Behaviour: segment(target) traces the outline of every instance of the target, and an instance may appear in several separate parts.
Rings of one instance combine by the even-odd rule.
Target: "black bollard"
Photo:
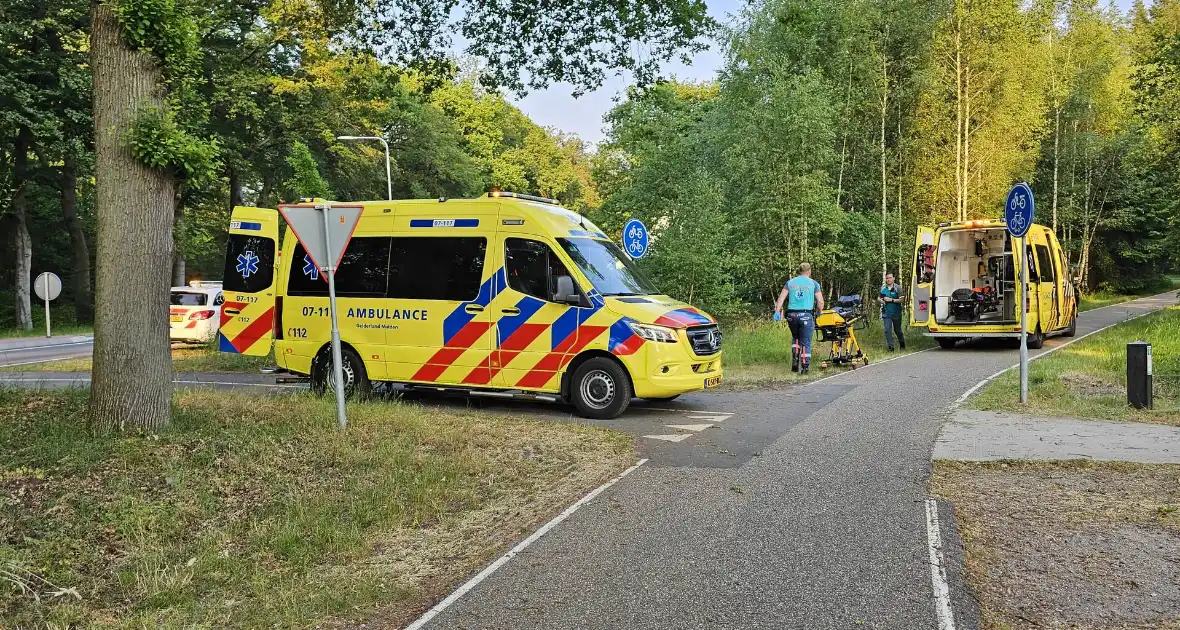
[[[1152,351],[1151,344],[1143,341],[1127,343],[1126,353],[1127,371],[1127,399],[1130,406],[1137,409],[1151,409],[1153,405],[1152,364]]]

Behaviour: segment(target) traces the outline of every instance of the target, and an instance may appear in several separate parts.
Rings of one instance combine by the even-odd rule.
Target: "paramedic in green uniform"
[[[904,336],[902,330],[902,319],[904,299],[904,294],[900,284],[895,283],[895,276],[891,273],[886,273],[885,282],[880,291],[880,297],[882,304],[882,318],[888,351],[894,351],[893,333],[895,331],[900,349],[906,349]]]
[[[786,317],[793,337],[792,346],[797,342],[801,346],[802,354],[799,370],[801,374],[806,374],[809,368],[812,340],[814,336],[814,312],[817,306],[822,312],[824,305],[820,284],[811,278],[811,265],[805,262],[800,264],[797,276],[788,280],[781,292],[775,306],[775,314],[781,317],[785,300],[786,304]]]

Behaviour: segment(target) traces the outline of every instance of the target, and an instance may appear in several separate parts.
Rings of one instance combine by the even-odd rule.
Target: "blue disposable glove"
[[[773,320],[776,322],[781,321],[782,316],[780,312],[775,312],[773,316]]]

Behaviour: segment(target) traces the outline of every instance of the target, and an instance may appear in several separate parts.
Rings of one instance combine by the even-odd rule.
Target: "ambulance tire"
[[[1069,325],[1062,334],[1062,336],[1067,337],[1072,337],[1076,336],[1077,326],[1077,313],[1076,309],[1075,309]]]
[[[593,357],[580,364],[576,370],[570,383],[570,399],[581,416],[592,419],[613,419],[622,414],[630,404],[632,397],[632,388],[629,378],[622,366],[614,360],[604,357]]]
[[[371,393],[372,389],[363,361],[351,348],[341,347],[342,370],[344,374],[345,398],[350,399],[358,396],[363,399]],[[330,376],[332,371],[331,352],[326,346],[317,356],[313,363],[310,378],[310,385],[312,393],[317,396],[323,396],[329,392]]]
[[[1027,349],[1042,349],[1044,343],[1045,337],[1038,324],[1034,334],[1027,337]]]

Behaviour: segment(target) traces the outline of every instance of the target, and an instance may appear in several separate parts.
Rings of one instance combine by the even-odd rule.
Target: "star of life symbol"
[[[258,272],[258,267],[259,259],[252,250],[248,250],[237,256],[237,262],[236,271],[245,279]]]
[[[311,280],[319,280],[319,269],[306,253],[303,258],[304,264],[301,272]]]

